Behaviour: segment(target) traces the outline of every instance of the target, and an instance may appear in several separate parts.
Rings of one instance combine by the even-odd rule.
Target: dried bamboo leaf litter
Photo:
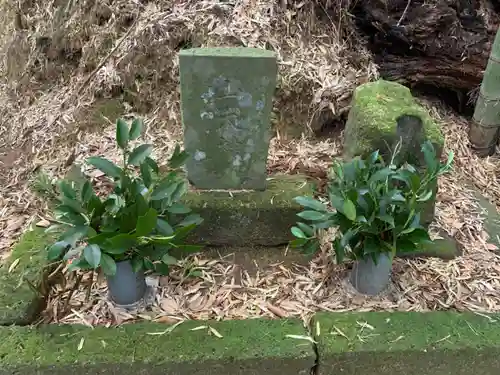
[[[166,1],[159,4],[150,2],[145,6],[132,1],[101,2],[89,12],[84,2],[68,1],[63,11],[57,11],[56,2],[32,2],[33,7],[21,10],[22,28],[15,28],[15,17],[4,23],[0,32],[5,52],[1,63],[0,196],[0,254],[6,255],[10,246],[24,228],[48,215],[45,202],[35,197],[28,185],[41,169],[53,176],[62,176],[72,163],[79,163],[89,155],[103,155],[117,161],[118,153],[114,146],[113,115],[139,113],[146,117],[147,140],[154,143],[156,155],[167,155],[180,135],[176,51],[184,46],[243,45],[272,48],[278,53],[280,65],[280,85],[275,104],[277,137],[272,142],[268,164],[270,172],[305,173],[323,182],[332,157],[340,154],[341,138],[324,141],[308,139],[286,140],[283,135],[292,118],[310,127],[326,109],[338,115],[346,111],[354,87],[378,75],[365,50],[357,42],[349,18],[330,11],[327,17],[312,13],[313,7],[306,2],[290,2],[284,9],[280,2],[260,0],[221,3],[214,1]],[[117,323],[139,318],[172,321],[189,318],[212,318],[223,319],[262,316],[307,316],[316,310],[390,310],[467,309],[481,312],[498,310],[500,260],[483,229],[484,216],[475,203],[467,180],[499,206],[500,192],[497,180],[498,159],[480,159],[471,154],[467,139],[467,122],[437,105],[429,103],[433,116],[441,120],[448,150],[455,150],[456,160],[453,173],[441,179],[434,229],[444,231],[456,237],[464,249],[464,255],[450,262],[434,259],[396,260],[392,287],[381,297],[369,298],[356,295],[343,282],[347,270],[333,264],[326,255],[328,248],[307,266],[271,265],[252,277],[227,260],[204,259],[200,254],[184,262],[200,270],[202,276],[181,280],[182,265],[167,279],[159,280],[153,308],[132,313],[117,310],[107,302],[103,282],[94,277],[90,293],[85,279],[66,303],[74,279],[70,276],[66,285],[55,285],[43,318],[49,322],[80,322],[88,325]],[[333,1],[321,1],[327,11],[336,8]],[[339,32],[354,38],[340,43]],[[86,171],[98,181],[103,181],[92,171]],[[14,11],[10,9],[1,16],[6,17]]]
[[[345,265],[334,265],[329,256],[330,249],[326,241],[322,253],[307,265],[278,263],[259,268],[257,272],[251,274],[227,259],[213,259],[199,254],[182,261],[170,276],[150,280],[155,292],[148,308],[140,307],[132,312],[118,309],[107,300],[105,280],[91,283],[85,278],[68,303],[67,297],[76,276],[69,277],[68,285],[54,287],[49,304],[43,318],[47,322],[113,325],[141,319],[170,323],[187,319],[241,319],[255,317],[267,317],[276,318],[292,316],[308,319],[314,311],[371,311],[384,310],[421,311],[451,309],[473,311],[479,314],[500,311],[500,257],[495,246],[489,243],[483,227],[484,215],[476,204],[468,181],[472,181],[481,191],[499,192],[494,176],[498,160],[476,158],[471,152],[466,141],[468,123],[447,110],[426,102],[434,117],[441,122],[446,135],[445,151],[453,150],[456,156],[454,170],[439,181],[439,192],[433,233],[444,232],[456,238],[463,248],[463,255],[449,261],[434,258],[405,260],[396,259],[391,285],[378,297],[361,296],[354,291],[345,280],[348,272]],[[288,173],[305,172],[321,180],[333,157],[339,154],[340,149],[338,141],[313,142],[305,140],[283,143],[275,139],[272,145],[271,167]],[[186,269],[197,270],[197,277],[184,278]]]

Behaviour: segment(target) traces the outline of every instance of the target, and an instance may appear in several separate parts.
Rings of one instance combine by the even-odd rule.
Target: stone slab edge
[[[13,248],[10,256],[4,263],[0,264],[0,325],[6,325],[15,324],[22,325],[31,323],[37,318],[39,313],[43,307],[44,301],[43,295],[37,292],[41,286],[44,277],[44,273],[48,272],[45,249],[47,245],[53,241],[54,235],[46,234],[44,228],[35,228],[24,233],[18,242]]]
[[[301,321],[292,319],[280,320],[255,319],[214,322],[187,321],[173,326],[150,322],[131,324],[111,328],[68,325],[63,326],[53,325],[35,327],[0,327],[0,374],[22,373],[23,375],[66,374],[70,371],[79,375],[108,373],[128,375],[143,374],[154,375],[237,374],[295,374],[308,375],[315,362],[315,356],[311,342],[286,336],[293,335],[304,336],[306,331]],[[210,328],[214,329],[221,337],[217,337]]]
[[[464,375],[469,374],[496,375],[500,366],[500,315],[479,315],[472,313],[442,312],[422,312],[319,313],[315,317],[313,323],[318,352],[319,374],[367,375],[376,374]]]
[[[457,243],[455,239],[451,238],[442,238],[434,240],[432,243],[421,245],[417,251],[410,253],[397,253],[396,256],[400,258],[434,257],[439,258],[445,260],[449,260],[453,259],[462,254],[462,252]]]
[[[474,188],[473,191],[479,205],[485,215],[485,219],[483,224],[485,229],[489,236],[488,241],[493,244],[499,248],[495,251],[500,253],[500,215],[497,210],[495,205],[490,202],[488,198],[481,194],[478,190]]]
[[[292,201],[294,197],[302,195],[313,196],[315,185],[303,175],[275,175],[268,178],[268,188],[264,191],[236,191],[230,192],[217,190],[211,191],[189,191],[183,199],[183,202],[204,218],[204,223],[193,232],[188,242],[217,246],[243,246],[248,245],[275,246],[284,244],[293,239],[290,229],[298,220],[296,214],[303,209]]]

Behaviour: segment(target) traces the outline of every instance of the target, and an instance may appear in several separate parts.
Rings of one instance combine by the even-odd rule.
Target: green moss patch
[[[43,304],[42,297],[37,290],[40,286],[42,279],[42,274],[46,265],[46,259],[45,248],[53,239],[52,235],[46,234],[43,228],[34,228],[36,229],[24,233],[13,249],[10,257],[5,264],[0,265],[0,325],[19,324],[29,324],[35,319]]]
[[[385,312],[383,313],[322,313],[315,316],[316,324],[320,329],[317,337],[320,369],[320,374],[336,374],[340,373],[348,375],[393,374],[452,375],[470,374],[497,375],[500,364],[500,327],[498,319],[500,315],[488,317],[476,315],[472,313],[440,312],[419,313],[415,312]]]
[[[381,80],[367,83],[357,87],[353,96],[352,105],[346,125],[344,151],[347,157],[364,156],[379,148],[384,155],[391,151],[386,148],[393,146],[396,141],[397,121],[402,115],[415,116],[422,120],[424,138],[431,141],[438,149],[442,149],[444,142],[444,137],[438,125],[430,116],[427,110],[416,102],[408,88],[398,83]]]
[[[489,236],[489,242],[495,245],[499,248],[498,252],[500,252],[500,215],[497,210],[496,206],[493,204],[484,196],[478,191],[474,190],[475,195],[478,203],[485,215],[484,228]]]
[[[8,327],[0,328],[0,370],[21,371],[25,374],[63,373],[64,369],[72,368],[79,374],[92,374],[106,372],[102,369],[114,369],[110,373],[131,374],[280,374],[307,374],[315,362],[311,342],[286,337],[289,335],[304,335],[304,328],[299,320],[256,320],[213,322],[185,322],[175,327],[162,324],[148,323],[132,324],[114,328],[98,327],[94,329],[80,326],[42,326],[38,328],[18,327]],[[215,336],[208,327],[212,327],[222,338]]]
[[[185,203],[204,218],[204,223],[190,236],[190,241],[210,245],[228,245],[235,246],[256,245],[273,246],[287,243],[292,237],[290,229],[297,221],[296,215],[302,208],[293,202],[294,197],[302,195],[313,195],[314,185],[301,175],[279,175],[271,177],[268,181],[268,188],[264,191],[194,191],[187,194],[184,199]]]

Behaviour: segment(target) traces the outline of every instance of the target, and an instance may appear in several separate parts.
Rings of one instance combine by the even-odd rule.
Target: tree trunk
[[[500,1],[483,0],[361,0],[354,10],[359,26],[369,38],[369,45],[379,66],[381,77],[391,80],[397,80],[407,84],[424,84],[466,93],[477,90],[480,85],[494,38],[500,21]]]

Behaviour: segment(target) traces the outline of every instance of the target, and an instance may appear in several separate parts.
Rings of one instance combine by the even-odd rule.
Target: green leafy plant
[[[410,164],[395,165],[396,157],[400,150],[400,142],[396,147],[388,166],[377,150],[365,159],[358,158],[342,163],[336,163],[333,167],[328,189],[329,205],[309,197],[298,197],[294,200],[306,209],[297,215],[304,221],[291,228],[292,234],[297,238],[290,244],[311,253],[319,249],[318,232],[330,228],[337,228],[337,233],[332,242],[338,264],[348,257],[355,260],[370,257],[376,262],[379,254],[385,252],[411,252],[416,250],[419,244],[430,241],[428,231],[421,225],[420,218],[423,203],[432,198],[436,179],[450,169],[454,153],[449,154],[446,164],[441,164],[437,157],[432,143],[428,141],[421,146],[427,168],[422,172]]]
[[[62,193],[60,189],[60,183],[57,179],[53,178],[42,169],[40,169],[31,183],[30,186],[32,190],[38,197],[42,198],[51,203],[58,201],[58,196]],[[73,165],[68,172],[66,176],[66,182],[72,184],[76,193],[79,194],[82,187],[86,180],[79,166]]]
[[[134,119],[130,126],[126,121],[119,119],[116,125],[116,141],[123,154],[122,166],[118,166],[109,160],[101,157],[90,157],[85,162],[101,171],[112,181],[112,191],[104,197],[99,197],[87,177],[79,186],[68,180],[59,181],[58,188],[60,194],[55,211],[56,224],[48,229],[65,231],[48,250],[48,258],[52,261],[62,259],[71,260],[70,268],[87,270],[101,268],[106,275],[114,275],[116,271],[116,262],[130,260],[135,271],[145,269],[167,274],[175,259],[168,253],[175,248],[187,251],[198,251],[201,247],[182,243],[190,231],[202,222],[201,216],[192,213],[188,207],[180,203],[180,199],[187,190],[188,186],[179,169],[186,161],[187,154],[177,145],[172,156],[168,162],[169,171],[162,177],[158,165],[151,155],[153,147],[149,144],[141,144],[132,149],[130,143],[140,136],[143,127],[141,119]]]
[[[34,193],[41,198],[46,199],[50,201],[57,199],[57,185],[53,182],[51,178],[47,173],[40,169],[36,175],[30,185],[31,188]]]

